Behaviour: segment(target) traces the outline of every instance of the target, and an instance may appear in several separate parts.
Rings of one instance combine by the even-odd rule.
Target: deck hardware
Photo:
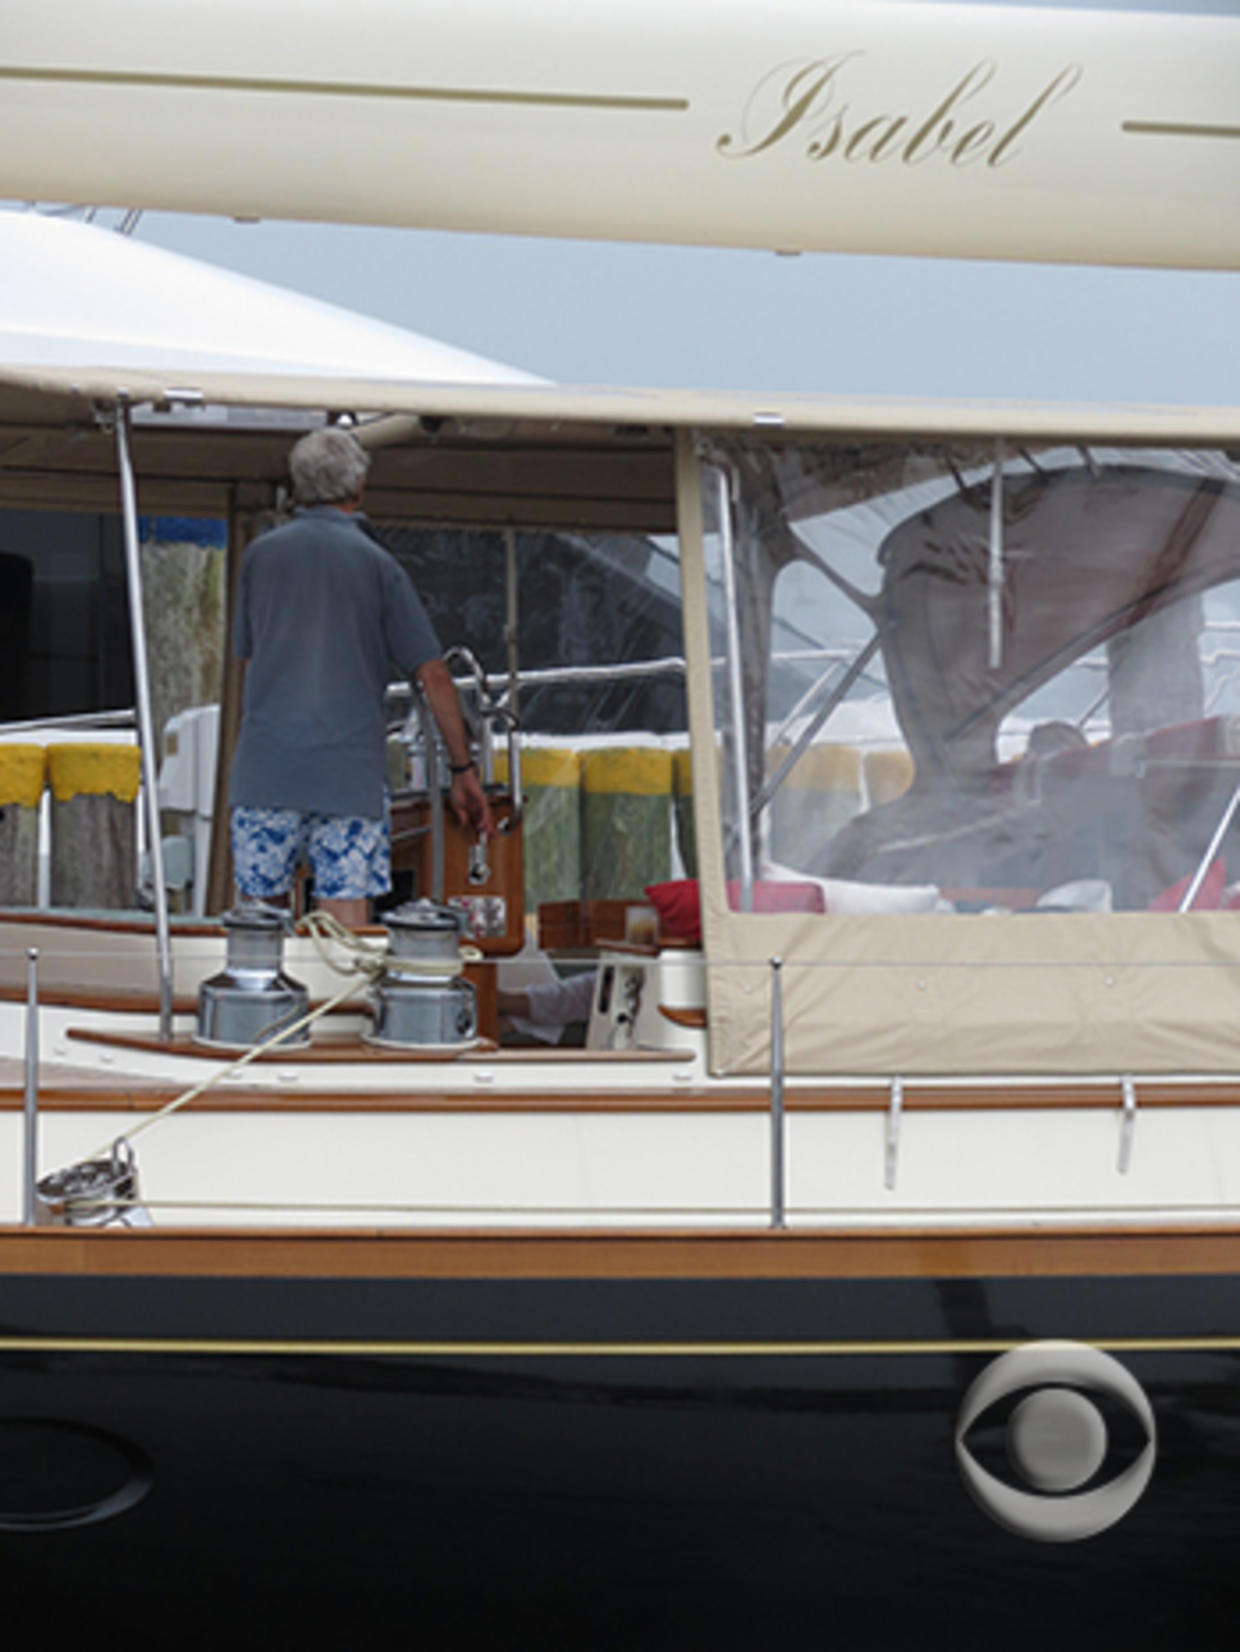
[[[889,1105],[886,1118],[884,1185],[889,1190],[894,1189],[896,1181],[903,1100],[903,1077],[896,1076],[891,1079]]]
[[[492,692],[486,672],[469,647],[457,645],[444,651],[444,661],[454,673],[454,682],[459,690],[463,686],[472,687],[474,706],[465,719],[480,781],[486,791],[496,786],[496,740],[502,736],[506,743],[508,770],[507,785],[512,801],[508,814],[495,825],[499,834],[511,833],[522,820],[524,806],[522,796],[520,726],[516,708],[516,657],[514,640],[508,687],[501,693]],[[509,618],[505,637],[515,636],[515,565],[508,562]],[[483,853],[482,861],[483,877],[474,878],[472,854],[470,882],[486,882],[489,875]],[[458,666],[467,674],[462,677],[455,676]]]
[[[227,1049],[251,1047],[279,1030],[303,1021],[309,1009],[308,989],[283,971],[283,944],[289,916],[284,912],[257,901],[240,905],[221,916],[226,935],[226,957],[224,969],[199,985],[194,1041],[208,1047]],[[306,1048],[311,1043],[308,1027],[282,1041],[283,1049]]]
[[[464,960],[460,943],[467,914],[456,906],[443,906],[422,898],[385,913],[382,921],[389,937],[384,969],[373,985],[374,1025],[366,1041],[382,1047],[442,1048],[470,1044],[477,1034],[476,988],[463,976]]]
[[[38,989],[38,948],[32,947],[27,950],[27,1007],[25,1031],[24,1146],[23,1203],[23,1225],[30,1226],[35,1224],[38,1141],[39,1018]]]
[[[480,833],[477,842],[469,847],[467,880],[470,884],[475,886],[487,883],[490,878],[490,868],[488,863],[486,837],[484,833]]]
[[[611,1027],[606,1047],[613,1050],[633,1047],[635,1040],[645,984],[645,967],[626,967],[618,972],[616,983],[618,1003]]]
[[[108,1156],[86,1159],[43,1177],[37,1185],[38,1225],[99,1228],[114,1223],[125,1226],[151,1226],[149,1215],[141,1208],[136,1157],[130,1141],[122,1135],[113,1143]]]
[[[782,957],[771,958],[771,1228],[780,1229],[786,1227],[785,1192],[785,1154],[784,1055],[782,990]]]
[[[1120,1174],[1127,1174],[1130,1166],[1137,1114],[1137,1103],[1134,1078],[1129,1073],[1121,1076],[1122,1101],[1123,1109],[1121,1121],[1120,1140],[1117,1169]]]

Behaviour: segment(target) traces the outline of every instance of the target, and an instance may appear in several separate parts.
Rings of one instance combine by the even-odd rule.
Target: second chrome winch
[[[375,1018],[371,1041],[382,1046],[427,1048],[469,1044],[478,1032],[475,987],[463,977],[461,946],[463,915],[455,909],[421,898],[385,914],[382,921],[389,935],[388,966],[373,988]]]

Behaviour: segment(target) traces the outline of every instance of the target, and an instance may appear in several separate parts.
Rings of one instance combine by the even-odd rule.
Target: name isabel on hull
[[[977,110],[970,110],[966,125],[963,110],[999,77],[999,65],[991,59],[975,63],[927,113],[866,113],[853,89],[868,90],[855,67],[866,62],[867,53],[857,50],[795,66],[782,65],[758,84],[746,105],[738,133],[724,133],[715,144],[719,153],[731,159],[750,159],[786,142],[798,142],[808,161],[878,162],[896,160],[913,167],[939,158],[957,169],[980,163],[994,170],[1018,159],[1022,135],[1078,86],[1085,72],[1080,65],[1066,65],[1017,114],[976,119]]]

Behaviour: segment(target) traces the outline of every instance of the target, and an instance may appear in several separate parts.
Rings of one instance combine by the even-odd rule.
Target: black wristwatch
[[[457,775],[462,774],[476,767],[475,761],[471,760],[461,765],[449,764],[449,770],[452,775]]]

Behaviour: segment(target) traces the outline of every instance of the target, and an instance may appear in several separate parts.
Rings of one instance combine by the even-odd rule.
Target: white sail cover
[[[10,367],[175,369],[178,374],[213,372],[349,378],[395,382],[513,385],[541,383],[533,375],[392,325],[87,224],[31,212],[0,212],[0,266],[3,270],[4,304],[0,314],[0,360]]]

